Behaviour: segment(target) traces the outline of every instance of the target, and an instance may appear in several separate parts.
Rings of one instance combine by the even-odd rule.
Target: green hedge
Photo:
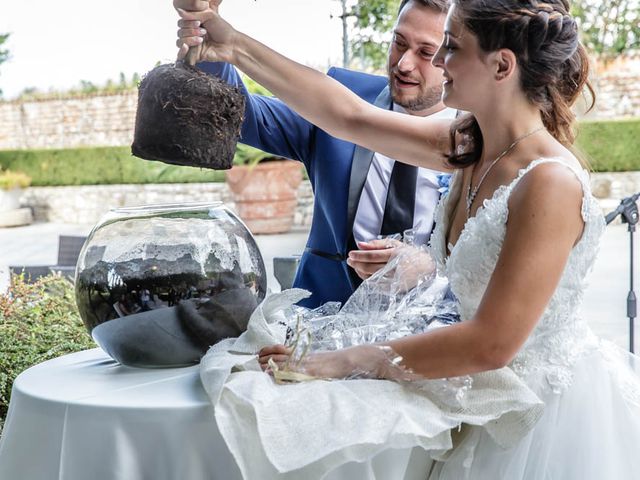
[[[224,182],[224,172],[198,168],[170,165],[160,162],[142,160],[131,155],[129,147],[102,147],[100,148],[63,149],[30,150],[0,151],[0,166],[5,169],[21,171],[32,177],[32,186],[39,186],[111,184],[183,183],[204,182]]]
[[[585,121],[580,123],[578,129],[578,137],[576,143],[578,149],[590,163],[593,170],[597,172],[618,172],[640,170],[640,119],[636,118],[625,120],[595,121]]]
[[[22,171],[32,177],[32,185],[37,186],[111,184],[220,182],[224,180],[224,172],[145,161],[131,156],[129,147],[105,147],[99,148],[34,150],[0,151],[0,167],[12,170]],[[596,121],[584,121],[579,125],[577,147],[589,161],[594,171],[627,171],[640,170],[640,119]]]

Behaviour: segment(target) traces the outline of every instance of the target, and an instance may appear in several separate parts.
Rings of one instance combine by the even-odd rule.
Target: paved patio
[[[622,347],[628,348],[628,321],[626,317],[626,299],[629,288],[629,235],[626,225],[612,225],[607,228],[602,244],[600,255],[591,278],[591,284],[585,297],[583,314],[597,334],[613,341]],[[91,225],[79,225],[48,223],[37,223],[30,226],[0,229],[0,265],[39,265],[56,263],[58,235],[87,235],[91,229]],[[278,235],[260,235],[255,237],[263,254],[268,274],[268,286],[274,291],[279,291],[279,286],[273,275],[273,257],[302,253],[308,232],[303,229],[296,229],[289,233]],[[640,335],[635,335],[636,352],[640,350]],[[640,325],[636,325],[636,330],[640,330]],[[636,238],[636,252],[638,242]]]

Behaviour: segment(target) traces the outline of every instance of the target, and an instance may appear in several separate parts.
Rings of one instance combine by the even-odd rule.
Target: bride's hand
[[[192,54],[196,62],[205,61],[216,61],[231,62],[233,57],[233,45],[237,31],[227,22],[218,15],[218,8],[223,0],[173,0],[173,4],[181,18],[178,22],[178,39],[176,44],[179,48],[178,59],[185,59],[190,47],[196,47],[196,53]]]
[[[294,370],[313,377],[342,379],[353,378],[379,378],[400,379],[409,372],[398,366],[396,359],[400,358],[389,348],[376,345],[361,345],[339,350],[312,353],[305,357],[300,364],[294,366],[290,365]],[[291,354],[291,349],[282,345],[276,345],[262,348],[259,353],[259,362],[263,370],[269,370],[269,359],[271,359],[281,368],[285,366]]]
[[[384,358],[379,348],[371,345],[362,345],[334,351],[319,352],[311,354],[304,359],[300,367],[302,372],[313,377],[343,379],[359,377],[360,378],[379,378],[381,369],[382,361]]]
[[[271,345],[273,346],[268,346],[261,349],[258,354],[258,360],[263,371],[269,370],[269,360],[271,360],[277,364],[280,369],[287,363],[292,352],[291,348],[289,348],[283,345]]]

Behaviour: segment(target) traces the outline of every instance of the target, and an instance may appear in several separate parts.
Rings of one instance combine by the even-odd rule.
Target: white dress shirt
[[[376,152],[373,157],[359,202],[354,221],[353,232],[356,241],[368,241],[376,238],[380,233],[392,169],[394,164],[394,160]],[[413,228],[416,233],[414,241],[418,244],[425,244],[433,227],[435,208],[439,199],[438,184],[437,176],[442,172],[425,168],[418,168],[414,214]],[[453,119],[456,115],[456,109],[446,108],[428,117],[437,118]],[[402,107],[394,104],[392,109],[398,112],[407,113]]]

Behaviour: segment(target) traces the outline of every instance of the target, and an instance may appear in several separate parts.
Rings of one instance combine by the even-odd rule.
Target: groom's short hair
[[[427,8],[430,8],[439,12],[446,13],[448,9],[450,4],[449,0],[402,0],[399,7],[398,15],[409,2],[414,2]]]

